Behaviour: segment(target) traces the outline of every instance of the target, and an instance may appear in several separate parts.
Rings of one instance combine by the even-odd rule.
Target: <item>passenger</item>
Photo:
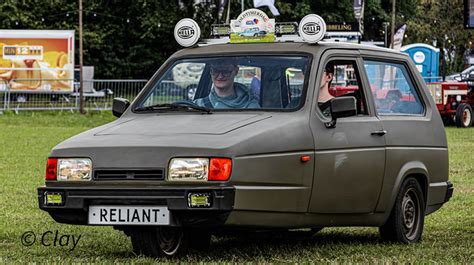
[[[330,103],[334,96],[330,94],[329,89],[330,86],[333,79],[334,73],[334,64],[330,63],[328,63],[325,68],[321,81],[319,92],[318,101],[318,106],[325,116],[330,116]]]
[[[245,85],[235,82],[234,79],[239,70],[238,66],[232,61],[222,61],[224,62],[212,64],[210,68],[210,71],[213,84],[210,92],[208,96],[194,101],[197,105],[209,108],[219,109],[234,108],[238,109],[251,108],[260,108],[258,101],[253,94]]]

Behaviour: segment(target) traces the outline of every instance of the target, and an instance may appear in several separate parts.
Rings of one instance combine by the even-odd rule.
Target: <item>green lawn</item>
[[[83,116],[76,113],[63,112],[57,113],[20,112],[19,116],[9,113],[0,115],[0,192],[2,201],[0,207],[0,263],[53,262],[121,262],[152,263],[158,260],[135,255],[132,251],[130,240],[121,232],[116,231],[109,227],[96,227],[74,226],[55,223],[48,214],[38,209],[36,187],[43,184],[46,158],[51,148],[61,141],[82,131],[113,120],[113,116],[108,113],[94,113]],[[211,250],[204,253],[193,252],[174,261],[185,262],[322,262],[369,262],[373,263],[398,262],[406,263],[437,262],[474,263],[474,129],[459,129],[451,127],[447,129],[450,153],[450,177],[455,186],[454,197],[439,211],[427,217],[422,243],[412,245],[390,244],[379,241],[377,228],[327,228],[310,238],[276,237],[227,237],[213,238]],[[60,235],[82,236],[75,249],[71,251],[71,247],[52,246],[46,247],[37,242],[29,247],[23,246],[20,239],[23,233],[33,231],[38,238],[46,231],[58,231]],[[54,236],[47,235],[48,244]]]

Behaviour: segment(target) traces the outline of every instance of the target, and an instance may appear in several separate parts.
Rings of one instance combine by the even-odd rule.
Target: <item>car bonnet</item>
[[[182,115],[179,114],[148,115],[141,117],[137,117],[115,125],[95,133],[96,136],[113,135],[148,135],[153,136],[187,134],[208,134],[215,135],[224,134],[237,129],[270,117],[268,114],[242,113],[230,114],[232,113],[216,113],[212,114]]]

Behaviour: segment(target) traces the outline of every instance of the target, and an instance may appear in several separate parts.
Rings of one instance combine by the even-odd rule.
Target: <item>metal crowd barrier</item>
[[[426,84],[431,83],[441,82],[443,81],[443,77],[439,76],[435,76],[437,77],[423,77],[423,81],[424,80]]]
[[[8,101],[9,103],[8,95],[9,97],[8,90],[8,83],[4,80],[0,80],[0,112],[1,112],[5,111],[8,107]]]
[[[18,86],[11,86],[12,82],[0,80],[0,111],[12,110],[16,112],[24,110],[79,110],[79,96],[79,82],[74,82],[72,91],[61,91],[44,89],[40,90],[22,89],[18,89]],[[84,80],[83,86],[84,104],[86,110],[110,110],[112,106],[113,97],[121,97],[133,100],[147,83],[147,80]],[[12,81],[18,83],[38,82],[38,80],[17,79]],[[59,80],[61,81],[72,82],[72,80]]]

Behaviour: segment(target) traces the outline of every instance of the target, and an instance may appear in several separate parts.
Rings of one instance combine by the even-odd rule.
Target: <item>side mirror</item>
[[[337,125],[336,124],[338,118],[348,117],[357,115],[356,99],[352,96],[349,96],[345,97],[340,97],[332,99],[330,107],[332,120],[329,122],[325,124],[327,128],[333,128]]]
[[[130,103],[127,99],[121,98],[114,98],[113,100],[112,111],[113,115],[117,117],[121,117],[122,115],[127,109],[130,105]]]

